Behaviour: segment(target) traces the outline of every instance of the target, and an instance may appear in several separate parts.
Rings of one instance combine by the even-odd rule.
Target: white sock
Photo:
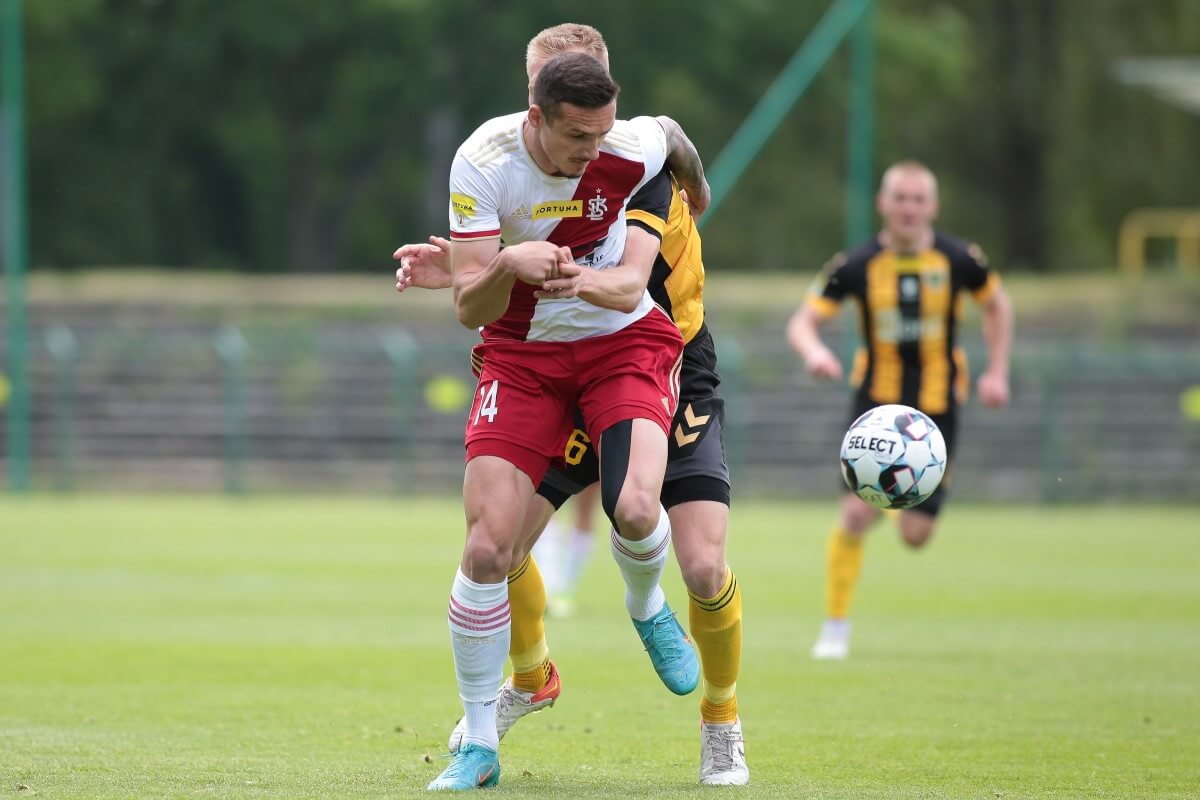
[[[552,595],[560,592],[563,583],[562,530],[552,517],[548,522],[531,551],[542,575],[547,593]]]
[[[847,637],[850,631],[850,622],[846,619],[827,619],[823,625],[822,633],[825,635],[842,638]]]
[[[475,743],[498,751],[499,741],[496,725],[496,697],[503,675],[511,637],[510,612],[506,579],[496,584],[480,584],[468,579],[459,569],[453,583],[448,614],[457,681],[465,712],[466,728],[463,743]]]
[[[566,543],[566,555],[563,560],[562,579],[562,592],[570,594],[574,592],[584,568],[590,557],[593,548],[595,537],[591,532],[578,529],[573,529],[570,533]]]
[[[636,541],[625,539],[614,529],[611,534],[611,551],[627,586],[626,599],[627,610],[633,619],[641,621],[653,617],[664,607],[665,599],[660,583],[669,550],[671,528],[669,518],[665,510],[660,508],[660,518],[654,530],[647,538]]]

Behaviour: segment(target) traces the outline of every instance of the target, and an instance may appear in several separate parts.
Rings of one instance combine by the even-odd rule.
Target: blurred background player
[[[838,313],[841,302],[849,297],[859,305],[863,343],[856,355],[851,384],[856,387],[850,421],[879,404],[903,403],[927,413],[942,430],[951,459],[958,422],[958,408],[969,392],[969,374],[965,354],[956,341],[956,327],[961,314],[961,293],[969,293],[981,307],[988,363],[978,382],[979,398],[986,407],[1000,408],[1009,402],[1009,360],[1013,329],[1011,303],[980,249],[934,229],[939,209],[937,182],[931,171],[918,162],[897,162],[884,173],[876,204],[883,221],[882,231],[870,241],[834,257],[824,268],[803,306],[788,323],[788,340],[815,378],[841,379],[842,363],[820,338],[818,325]],[[863,561],[863,536],[880,514],[850,491],[845,492],[838,522],[828,540],[826,570],[826,620],[811,653],[818,659],[843,659],[849,654],[849,609]],[[912,548],[921,548],[932,535],[952,477],[951,468],[940,486],[926,502],[898,514],[902,539]]]
[[[736,698],[736,682],[740,670],[742,606],[740,585],[724,560],[731,488],[723,441],[724,402],[717,394],[716,349],[705,322],[703,300],[704,273],[701,242],[691,212],[695,207],[685,194],[675,190],[665,220],[633,198],[628,216],[631,225],[649,228],[662,238],[661,248],[649,277],[650,296],[671,314],[685,340],[679,408],[669,445],[662,499],[677,533],[672,540],[689,595],[689,625],[700,654],[704,685],[701,707],[701,784],[740,785],[750,780]],[[524,715],[552,706],[562,688],[549,656],[542,619],[548,602],[536,558],[521,558],[517,552],[509,579],[513,632],[511,655],[515,672],[502,688],[497,703],[500,736]],[[552,469],[541,484],[527,523],[526,549],[535,542],[555,509],[596,482],[600,470],[594,447],[581,430],[574,431],[559,469]],[[585,51],[607,66],[608,51],[599,32],[587,25],[564,24],[541,31],[528,45],[526,63],[531,86],[543,64],[557,53]],[[397,287],[443,288],[446,240],[431,235],[429,244],[407,245],[397,250]],[[694,178],[699,166],[673,162],[669,166]],[[459,747],[462,722],[450,736],[450,750]]]
[[[563,524],[558,520],[566,514],[561,512],[548,521],[533,549],[533,555],[541,569],[547,592],[547,614],[557,618],[566,618],[574,613],[576,588],[593,550],[595,540],[594,521],[599,495],[599,484],[593,484],[574,497],[571,507],[569,523]]]

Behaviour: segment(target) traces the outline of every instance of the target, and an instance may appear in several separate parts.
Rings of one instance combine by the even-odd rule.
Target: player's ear
[[[530,123],[534,128],[539,127],[543,124],[545,117],[540,107],[536,104],[531,104],[528,113],[528,118]]]

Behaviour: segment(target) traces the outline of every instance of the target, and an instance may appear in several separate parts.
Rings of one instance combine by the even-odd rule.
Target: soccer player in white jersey
[[[430,789],[468,789],[496,784],[500,773],[495,701],[510,643],[506,575],[535,489],[553,458],[563,451],[577,404],[600,451],[602,503],[615,528],[614,548],[627,588],[627,606],[634,621],[647,618],[646,608],[665,608],[659,583],[670,539],[670,523],[658,500],[667,454],[667,434],[675,409],[682,339],[677,328],[644,291],[630,312],[592,305],[584,289],[563,300],[545,296],[546,282],[596,269],[594,283],[621,261],[654,261],[659,245],[655,236],[627,236],[624,208],[630,196],[663,168],[668,139],[659,122],[650,118],[616,122],[616,87],[603,65],[585,54],[569,53],[554,58],[540,70],[529,111],[491,120],[475,132],[455,155],[450,184],[451,268],[457,317],[468,327],[484,327],[479,386],[467,421],[464,499],[468,526],[466,547],[451,593],[449,617],[456,671],[466,724],[461,748]]]
[[[741,598],[737,580],[723,558],[728,512],[728,476],[720,446],[719,416],[701,439],[670,449],[662,499],[671,519],[673,544],[689,594],[689,621],[702,664],[704,696],[701,702],[701,783],[709,785],[745,784],[749,778],[734,692],[740,664]],[[521,717],[551,707],[562,693],[562,681],[550,657],[543,620],[548,608],[549,579],[543,584],[541,574],[547,568],[539,551],[534,558],[521,558],[519,549],[508,577],[512,627],[510,653],[514,671],[497,696],[497,726],[501,739]],[[699,298],[703,279],[699,240],[678,199],[673,199],[666,212],[660,254],[648,285],[653,296],[665,295],[685,339],[681,396],[710,416],[716,399],[709,394],[716,377],[709,353],[712,338],[705,327],[694,329],[703,313]],[[536,539],[540,545],[551,530],[538,535],[556,505],[572,492],[598,478],[599,467],[590,443],[576,430],[561,462],[546,475],[526,522],[525,545]],[[567,23],[541,30],[527,45],[526,60],[531,104],[533,84],[544,62],[563,52],[586,52],[607,66],[609,56],[602,34],[591,26]],[[432,235],[428,244],[408,244],[397,249],[397,292],[412,288],[449,289],[448,240]],[[656,179],[639,191],[628,207],[630,225],[653,227],[659,211]],[[694,150],[679,164],[675,158],[668,166],[681,183],[703,183],[701,163]],[[699,284],[666,288],[676,271],[692,275],[699,269]],[[680,682],[678,671],[663,679],[676,694],[691,691],[695,684]],[[464,728],[461,720],[448,739],[451,753],[459,748]],[[690,425],[686,413],[677,412],[676,426]],[[685,267],[678,264],[684,253],[692,254]],[[694,290],[695,300],[683,298]],[[662,119],[669,130],[673,121]]]

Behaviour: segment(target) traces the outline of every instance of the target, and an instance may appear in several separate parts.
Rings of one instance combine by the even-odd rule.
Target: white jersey
[[[530,241],[546,241],[570,248],[576,263],[601,270],[621,263],[626,239],[626,206],[631,196],[664,167],[667,140],[660,124],[650,116],[617,122],[601,145],[599,158],[589,164],[581,178],[555,177],[542,172],[528,152],[522,134],[526,111],[488,120],[457,151],[451,170],[449,211],[451,240],[501,239],[502,247]],[[538,300],[534,295],[537,287],[517,281],[504,316],[483,328],[484,340],[571,341],[617,332],[640,319],[654,307],[647,291],[632,314],[604,309],[578,298]]]

